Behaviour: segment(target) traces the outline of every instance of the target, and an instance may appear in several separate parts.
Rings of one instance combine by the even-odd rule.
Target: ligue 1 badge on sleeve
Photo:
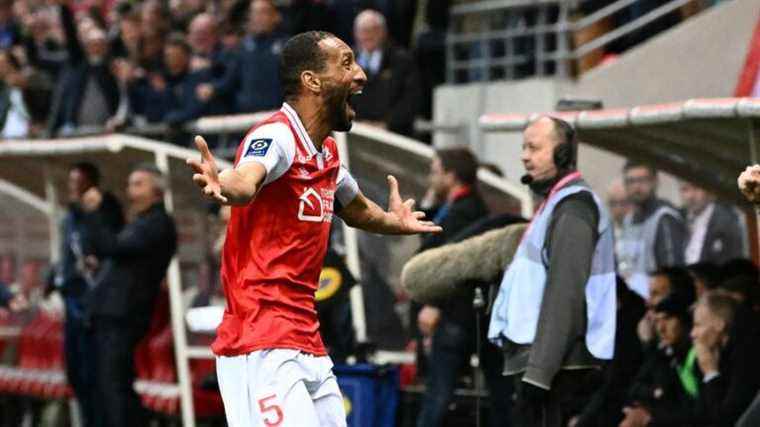
[[[269,149],[272,143],[272,138],[259,138],[251,141],[244,155],[244,157],[252,156],[257,157],[261,157],[265,156]]]

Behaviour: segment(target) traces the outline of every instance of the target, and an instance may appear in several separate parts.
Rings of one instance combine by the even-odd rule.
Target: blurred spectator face
[[[447,196],[450,190],[454,185],[454,173],[445,171],[439,156],[433,156],[430,167],[429,175],[428,178],[430,187],[434,192],[438,200],[444,200]]]
[[[359,50],[369,52],[382,48],[386,38],[386,33],[385,20],[381,14],[372,10],[366,10],[359,14],[356,19],[354,25],[354,36]]]
[[[69,199],[71,202],[77,201],[81,198],[85,191],[92,187],[93,183],[88,179],[87,175],[77,168],[70,170],[67,181],[67,187]]]
[[[654,194],[656,187],[656,177],[652,175],[651,171],[645,167],[634,167],[625,171],[625,187],[629,200],[633,203],[640,204],[650,199]]]
[[[140,19],[128,18],[121,21],[120,26],[120,34],[122,40],[129,50],[136,50],[139,46],[142,35]]]
[[[149,34],[154,35],[163,33],[168,28],[168,23],[162,11],[160,2],[152,1],[146,1],[143,5],[140,11],[143,30],[145,34]]]
[[[142,55],[143,59],[152,59],[161,56],[164,48],[164,41],[163,37],[159,34],[146,34],[142,41]]]
[[[668,346],[674,346],[678,344],[685,332],[683,323],[679,317],[658,312],[655,315],[655,325],[657,333],[662,343]]]
[[[647,302],[648,307],[653,307],[660,303],[670,292],[670,282],[666,275],[655,275],[650,278],[649,285],[649,298]]]
[[[625,217],[630,211],[631,205],[628,200],[624,185],[620,180],[616,180],[610,187],[608,191],[607,198],[608,205],[613,221],[618,225],[622,224]]]
[[[681,183],[680,190],[681,198],[685,208],[690,215],[697,215],[703,211],[712,201],[712,195],[705,190],[690,183]]]
[[[138,170],[131,173],[128,179],[127,190],[127,196],[130,203],[130,209],[134,212],[141,212],[148,208],[160,200],[162,195],[159,187],[156,182],[154,175],[146,171]]]
[[[694,311],[694,322],[690,337],[696,342],[700,342],[709,348],[715,348],[719,346],[726,335],[727,326],[724,320],[711,311],[705,303],[698,303]]]
[[[93,64],[99,64],[103,62],[108,51],[108,44],[105,32],[98,28],[92,28],[85,33],[84,46],[89,62]]]
[[[188,35],[188,42],[194,51],[203,55],[207,55],[211,53],[215,47],[218,41],[214,19],[211,15],[203,13],[194,18],[190,25]]]
[[[523,133],[523,142],[521,156],[526,172],[536,181],[546,181],[555,177],[558,172],[553,158],[555,148],[558,143],[556,135],[553,121],[546,116],[535,121],[527,127]]]
[[[183,48],[181,46],[169,44],[164,49],[164,60],[167,70],[171,76],[175,76],[179,75],[187,71],[190,57],[188,52]]]
[[[254,0],[251,4],[248,19],[248,31],[254,35],[266,35],[272,33],[276,28],[280,21],[280,16],[278,11],[272,2],[267,0]]]

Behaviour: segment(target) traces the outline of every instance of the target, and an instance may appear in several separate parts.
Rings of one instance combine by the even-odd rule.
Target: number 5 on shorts
[[[283,420],[284,415],[279,405],[273,403],[268,405],[267,402],[278,397],[274,394],[271,395],[258,400],[259,408],[263,418],[264,424],[269,427],[275,427],[280,426]],[[269,416],[265,416],[265,413],[274,411],[273,421]]]

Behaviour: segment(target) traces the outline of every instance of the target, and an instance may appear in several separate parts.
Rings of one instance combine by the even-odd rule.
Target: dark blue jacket
[[[254,112],[278,109],[282,103],[282,95],[279,77],[279,64],[280,54],[287,39],[277,34],[263,36],[246,36],[235,54],[229,76],[226,80],[214,82],[215,90],[218,96],[234,95],[234,101],[237,112]]]
[[[83,214],[76,205],[72,205],[62,221],[61,228],[62,245],[61,250],[61,257],[56,269],[55,285],[67,299],[72,298],[78,299],[83,296],[90,287],[78,268],[78,263],[82,256],[93,254],[93,248],[88,245],[87,230],[82,219]],[[103,201],[98,211],[111,231],[118,232],[123,227],[124,223],[121,206],[116,198],[109,193],[104,193]]]
[[[195,86],[188,82],[188,74],[184,73],[176,76],[172,76],[165,73],[163,77],[165,82],[165,88],[161,91],[152,86],[147,78],[138,80],[131,85],[129,89],[130,106],[133,112],[144,117],[148,122],[155,123],[163,122],[170,112],[175,112],[177,122],[183,121],[185,116],[190,117],[202,112],[203,106],[199,101],[183,96],[187,93],[192,93]],[[182,114],[177,112],[186,111]],[[192,104],[190,109],[188,104]]]

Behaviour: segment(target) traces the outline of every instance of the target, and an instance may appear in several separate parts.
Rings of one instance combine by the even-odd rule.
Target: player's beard
[[[349,104],[350,92],[350,88],[343,88],[336,86],[330,89],[326,95],[326,104],[328,112],[328,117],[330,118],[332,130],[342,132],[346,132],[350,130],[352,126],[352,122],[355,114],[352,108]]]

